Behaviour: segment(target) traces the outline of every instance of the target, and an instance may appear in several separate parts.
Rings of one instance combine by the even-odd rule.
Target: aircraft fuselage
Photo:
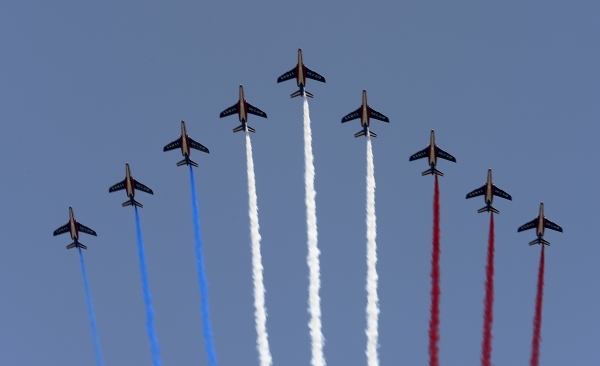
[[[430,140],[429,149],[430,149],[429,153],[428,162],[432,169],[437,165],[437,150],[436,152],[437,147],[435,144],[435,139],[434,130],[432,130],[430,134]]]
[[[239,100],[238,111],[239,121],[243,123],[247,122],[248,118],[248,116],[246,108],[246,102],[244,96],[243,87],[244,86],[240,85],[239,90]]]
[[[492,173],[491,169],[488,169],[488,173],[485,191],[485,203],[489,206],[492,204],[493,200],[493,192]]]
[[[71,238],[75,241],[79,240],[78,239],[78,225],[74,217],[73,211],[71,207],[69,207],[69,229]]]
[[[135,195],[135,191],[134,186],[135,188],[134,180],[130,173],[130,169],[128,163],[126,163],[126,174],[125,181],[126,189],[126,193],[128,197],[133,198]]]
[[[186,157],[190,156],[189,138],[186,132],[185,124],[183,120],[181,123],[181,147],[182,155]]]

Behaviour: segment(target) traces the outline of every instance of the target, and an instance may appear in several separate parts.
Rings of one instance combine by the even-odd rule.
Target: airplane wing
[[[319,81],[325,83],[325,78],[319,74],[311,70],[305,66],[305,73],[307,78]]]
[[[495,186],[494,185],[493,195],[509,200],[512,200],[512,197],[506,192],[502,190]]]
[[[370,109],[369,114],[370,114],[370,118],[376,119],[382,121],[390,123],[388,117],[379,112],[378,112],[371,108],[368,109]]]
[[[58,235],[63,234],[69,231],[69,223],[68,223],[54,231],[53,236],[57,236]]]
[[[197,142],[190,138],[189,137],[190,147],[201,151],[207,153],[209,153],[209,150],[203,145]]]
[[[267,114],[261,110],[257,108],[246,102],[247,106],[247,109],[248,113],[252,114],[265,118],[267,118]]]
[[[486,185],[483,185],[483,186],[479,188],[474,190],[466,195],[466,197],[467,199],[483,195],[485,190]]]
[[[356,119],[360,117],[360,111],[361,107],[358,108],[358,109],[350,113],[344,117],[342,118],[341,122],[343,123]]]
[[[90,235],[97,236],[97,235],[95,231],[85,226],[80,223],[78,223],[78,231],[85,233]]]
[[[558,225],[547,219],[545,219],[545,223],[544,224],[545,228],[546,228],[560,232],[563,232],[563,229]]]
[[[538,218],[535,219],[525,224],[518,228],[518,232],[531,229],[535,227],[537,223]]]
[[[141,183],[137,181],[134,181],[134,188],[136,189],[153,195],[153,191],[149,188]]]
[[[438,147],[437,150],[437,157],[453,162],[457,162],[456,161],[455,157],[448,153],[444,151]]]
[[[228,108],[222,112],[220,114],[220,118],[234,114],[238,113],[238,107],[239,103],[237,101],[234,105]]]
[[[289,79],[296,78],[296,73],[297,67],[294,67],[293,69],[287,72],[282,75],[277,79],[277,83],[278,83],[289,80]]]
[[[109,193],[111,193],[120,190],[125,189],[125,180],[124,180],[119,183],[116,184],[109,188]]]
[[[163,150],[164,152],[179,148],[181,148],[181,138],[178,139],[165,146]]]
[[[411,161],[427,157],[429,156],[429,147],[426,148],[416,153],[409,158],[409,161]]]

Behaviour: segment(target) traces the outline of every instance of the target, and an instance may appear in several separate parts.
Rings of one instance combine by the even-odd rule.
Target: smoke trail
[[[370,136],[367,136],[367,164],[366,187],[366,193],[367,199],[366,203],[367,247],[367,282],[366,286],[367,294],[367,305],[366,309],[367,317],[367,327],[366,331],[367,339],[367,344],[366,353],[368,366],[375,366],[379,365],[378,352],[378,322],[379,310],[377,289],[378,275],[376,269],[377,257],[376,248],[376,225],[375,202],[375,185],[373,156],[371,140]]]
[[[82,274],[84,285],[87,304],[87,308],[91,327],[92,333],[92,340],[93,340],[97,366],[102,366],[103,362],[101,353],[100,349],[100,345],[97,326],[90,291],[88,279],[87,272],[83,256],[80,248],[78,246],[79,257],[81,266]]]
[[[316,202],[315,203],[316,193],[314,186],[315,174],[313,159],[311,125],[307,97],[304,95],[303,110],[304,135],[305,173],[305,202],[306,206],[308,247],[307,263],[309,268],[309,311],[310,315],[309,326],[311,338],[312,357],[311,364],[314,366],[325,366],[325,361],[323,352],[324,340],[322,332],[320,300],[319,289],[320,291],[320,267],[319,258],[320,252],[318,248],[317,239]]]
[[[136,225],[137,243],[139,256],[141,276],[144,299],[146,310],[146,326],[148,335],[151,345],[152,361],[154,366],[161,366],[160,354],[160,350],[155,332],[154,321],[154,312],[151,301],[152,301],[149,286],[145,255],[143,240],[141,229],[140,219],[137,206],[134,206],[135,211]]]
[[[435,183],[433,207],[433,236],[432,263],[431,277],[432,281],[431,298],[431,316],[429,324],[429,366],[439,366],[439,351],[438,344],[439,340],[440,306],[440,297],[441,293],[440,284],[440,268],[439,264],[440,256],[440,213],[439,192],[438,177],[436,174],[435,179]]]
[[[532,345],[532,350],[530,362],[530,366],[539,366],[539,359],[541,336],[542,314],[543,291],[544,283],[545,258],[544,249],[544,245],[542,245],[538,276],[537,291],[535,309],[535,314],[533,323],[534,327]]]
[[[492,366],[491,362],[492,344],[493,303],[494,301],[494,253],[495,249],[494,244],[494,216],[491,212],[490,217],[489,232],[487,258],[485,290],[484,311],[484,325],[481,360],[482,366]]]
[[[209,365],[214,366],[217,364],[216,359],[216,353],[214,348],[212,331],[209,314],[209,309],[208,288],[207,279],[205,273],[202,249],[202,239],[200,229],[199,211],[197,201],[194,175],[192,165],[189,165],[190,172],[191,190],[193,218],[195,243],[195,251],[198,274],[199,287],[201,298],[201,309],[206,352],[209,360]]]
[[[249,211],[251,238],[251,243],[253,275],[254,290],[255,324],[257,334],[257,348],[261,366],[271,366],[272,360],[268,342],[268,335],[266,327],[265,289],[263,281],[263,269],[261,257],[260,244],[261,237],[259,231],[258,212],[256,188],[253,158],[251,142],[249,132],[246,130],[246,145],[247,167],[248,183],[249,205]]]

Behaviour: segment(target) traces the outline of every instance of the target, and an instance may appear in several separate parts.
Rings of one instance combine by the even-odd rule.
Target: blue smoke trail
[[[151,297],[148,280],[144,247],[141,229],[140,219],[137,206],[134,206],[135,210],[136,226],[137,241],[139,257],[143,292],[147,318],[146,321],[146,326],[149,339],[151,344],[152,360],[154,366],[161,366],[160,355],[160,350],[155,332],[154,321],[154,311],[151,302]]]
[[[97,366],[102,366],[103,362],[100,347],[98,332],[90,291],[88,279],[87,272],[83,256],[80,247],[76,249],[78,249],[84,285],[87,304],[87,308],[92,331],[92,338],[93,340]]]
[[[195,250],[198,273],[199,286],[201,297],[201,310],[202,314],[203,330],[205,341],[205,346],[209,361],[210,366],[217,366],[216,353],[214,348],[212,330],[209,315],[208,285],[205,273],[202,249],[202,241],[200,227],[199,211],[197,201],[194,174],[191,164],[190,167],[191,194],[192,198],[193,219],[195,240]]]

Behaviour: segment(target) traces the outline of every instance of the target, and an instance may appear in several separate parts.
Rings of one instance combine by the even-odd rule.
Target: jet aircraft
[[[153,191],[149,188],[136,180],[131,176],[130,171],[129,165],[130,164],[126,163],[126,176],[124,180],[116,184],[109,188],[109,193],[125,189],[129,200],[123,203],[122,206],[125,207],[130,205],[134,205],[143,208],[143,205],[134,199],[136,189],[153,195]]]
[[[299,90],[291,94],[291,98],[299,96],[304,96],[308,97],[313,98],[313,94],[305,90],[306,82],[307,78],[319,81],[325,83],[325,78],[319,74],[311,70],[304,65],[302,58],[302,50],[298,48],[298,62],[296,66],[291,70],[287,72],[282,75],[277,79],[277,83],[289,80],[296,77],[297,86],[299,87]]]
[[[79,231],[90,235],[97,236],[95,231],[83,225],[75,220],[72,208],[69,206],[69,222],[63,226],[54,231],[53,235],[55,236],[69,232],[72,240],[74,240],[74,242],[66,246],[67,249],[77,248],[88,249],[85,245],[79,242]]]
[[[197,167],[199,165],[190,159],[191,148],[199,150],[206,153],[209,153],[209,150],[203,145],[195,141],[188,136],[186,132],[185,122],[181,120],[181,133],[180,137],[176,140],[165,146],[163,150],[164,152],[172,150],[180,147],[184,159],[176,164],[178,166],[187,165],[191,165]]]
[[[416,153],[409,158],[409,161],[411,161],[427,157],[430,168],[422,173],[422,176],[432,174],[443,176],[444,174],[440,171],[434,168],[437,164],[437,159],[438,157],[452,162],[456,162],[455,157],[439,148],[435,143],[435,139],[434,130],[431,130],[430,138],[430,142],[429,146],[422,150]]]
[[[243,131],[256,132],[253,128],[247,125],[248,113],[256,115],[267,119],[267,114],[261,110],[253,106],[246,101],[244,97],[243,87],[241,84],[239,87],[239,98],[238,102],[229,108],[220,113],[220,118],[231,115],[237,113],[239,118],[239,121],[243,124],[233,129],[234,134],[236,132]]]
[[[379,112],[378,112],[371,108],[367,102],[367,95],[366,90],[363,90],[362,99],[362,105],[356,110],[343,117],[341,121],[343,123],[356,119],[360,118],[363,129],[355,134],[355,138],[368,135],[375,138],[378,136],[375,133],[369,130],[370,122],[370,118],[376,119],[385,122],[389,122],[388,117]]]
[[[498,210],[491,206],[493,199],[494,195],[508,200],[512,200],[512,198],[509,194],[495,186],[492,182],[492,170],[488,168],[487,182],[483,186],[479,188],[474,190],[466,195],[467,199],[483,195],[485,200],[486,206],[482,208],[477,211],[479,213],[487,212],[491,212],[499,214]]]
[[[518,232],[524,231],[530,229],[535,228],[536,230],[537,239],[530,242],[529,245],[539,244],[550,245],[550,243],[543,238],[544,233],[546,228],[560,232],[563,232],[563,230],[560,226],[549,220],[544,216],[544,206],[543,201],[540,205],[540,209],[538,217],[527,223],[518,228]]]

